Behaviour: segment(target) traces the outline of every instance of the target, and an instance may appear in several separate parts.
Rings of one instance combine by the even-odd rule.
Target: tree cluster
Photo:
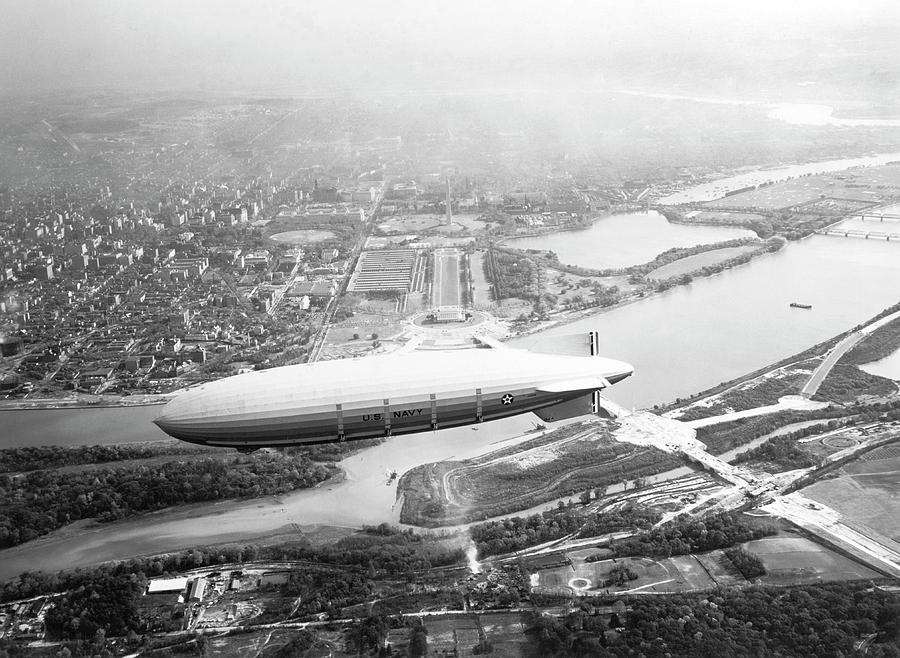
[[[780,428],[793,423],[820,419],[835,418],[848,415],[847,409],[828,408],[806,411],[783,411],[753,418],[743,419],[715,425],[697,428],[697,438],[705,444],[711,454],[718,455],[771,433]],[[822,423],[796,432],[809,432],[808,436],[821,431]],[[825,427],[832,430],[838,426],[838,421],[829,421]]]
[[[489,249],[485,254],[483,265],[486,278],[492,283],[494,298],[498,300],[514,297],[524,299],[533,300],[537,299],[538,293],[536,282],[537,267],[533,260],[522,253],[518,254],[496,249]]]
[[[851,364],[838,363],[823,381],[814,399],[839,403],[852,402],[862,395],[883,396],[895,393],[897,388],[894,382],[886,378],[870,374]]]
[[[624,563],[620,562],[615,565],[607,575],[603,582],[603,587],[623,586],[629,582],[637,579],[639,576]]]
[[[519,550],[576,533],[580,537],[591,537],[627,529],[649,528],[659,517],[658,513],[629,506],[620,510],[599,513],[588,517],[576,509],[564,508],[524,517],[515,517],[499,521],[490,521],[470,528],[470,534],[481,556],[495,555]]]
[[[814,466],[818,463],[815,457],[798,446],[797,439],[815,433],[804,431],[810,428],[803,428],[802,430],[770,439],[758,447],[739,454],[734,463],[753,462],[765,462],[777,465],[784,470],[789,470]],[[822,425],[810,426],[817,427],[819,432],[823,432]]]
[[[79,519],[92,518],[102,521],[111,521],[139,513],[194,502],[278,494],[312,486],[328,478],[335,470],[335,466],[314,463],[304,456],[292,457],[276,454],[255,454],[167,462],[150,467],[146,465],[128,465],[77,472],[34,471],[15,477],[0,474],[0,547],[9,547],[28,541]]]
[[[724,551],[725,555],[747,580],[751,580],[767,573],[764,565],[761,559],[756,555],[748,551],[742,547],[735,547]]]
[[[582,521],[580,515],[571,509],[561,512],[546,512],[525,517],[515,517],[499,521],[492,521],[470,527],[470,533],[480,556],[495,555],[514,551],[563,537],[576,531],[581,527]]]
[[[729,590],[711,595],[680,595],[633,598],[626,614],[612,614],[608,620],[592,611],[578,610],[561,619],[535,613],[526,632],[542,656],[617,656],[642,655],[651,658],[670,656],[848,656],[857,654],[856,642],[875,633],[866,655],[881,658],[900,656],[900,603],[895,596],[865,583],[834,583],[786,588],[765,587]]]
[[[204,547],[162,555],[134,558],[118,563],[109,563],[95,567],[56,572],[25,572],[17,579],[12,579],[0,584],[0,603],[77,589],[94,582],[118,578],[122,576],[145,578],[165,577],[204,567],[259,561],[288,561],[297,562],[312,570],[344,571],[353,574],[344,578],[347,590],[359,586],[358,574],[367,574],[370,579],[376,575],[403,576],[435,566],[458,564],[466,558],[463,549],[449,548],[444,542],[427,539],[406,530],[389,536],[354,535],[327,546],[313,548],[308,541],[300,540],[293,543],[260,547],[256,545]]]
[[[864,364],[879,360],[888,356],[900,349],[900,319],[895,319],[876,330],[859,343],[855,347],[842,357],[840,362],[858,365]]]
[[[353,565],[363,568],[370,568],[391,574],[406,574],[413,571],[419,571],[439,566],[446,566],[460,562],[466,557],[463,548],[451,548],[441,543],[428,540],[410,530],[405,530],[388,535],[358,534],[343,538],[331,546],[319,548],[314,554],[317,560],[333,564]]]
[[[578,534],[579,537],[584,538],[629,530],[647,530],[662,517],[658,512],[648,507],[637,507],[630,504],[625,507],[614,510],[600,512],[586,519]]]
[[[300,629],[288,642],[277,649],[272,653],[265,654],[274,658],[302,658],[308,655],[309,651],[316,642],[316,637],[314,633],[307,629]]]
[[[665,525],[613,543],[611,549],[616,557],[632,556],[659,557],[705,552],[729,547],[752,540],[775,534],[776,530],[770,527],[754,528],[740,521],[734,513],[722,512],[699,519],[680,518]]]
[[[52,469],[75,465],[105,463],[127,460],[151,458],[165,456],[210,453],[213,449],[188,444],[175,440],[158,442],[82,446],[63,446],[55,445],[8,448],[0,450],[0,473],[21,472]]]
[[[106,635],[124,635],[131,631],[141,631],[141,623],[137,604],[145,586],[144,580],[138,575],[121,575],[88,579],[79,587],[68,591],[56,599],[46,615],[45,622],[48,637],[55,639],[93,639],[101,629]]]
[[[341,608],[363,601],[372,593],[372,582],[362,574],[354,571],[313,569],[305,568],[291,572],[288,582],[281,586],[282,596],[296,597],[299,601],[293,615],[300,618],[324,612],[338,612]]]
[[[346,643],[349,650],[354,652],[358,655],[380,655],[385,646],[386,640],[391,627],[390,620],[386,615],[370,615],[359,623],[347,630]]]

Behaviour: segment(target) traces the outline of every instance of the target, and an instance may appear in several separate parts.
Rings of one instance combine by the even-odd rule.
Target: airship
[[[402,435],[468,425],[533,412],[546,422],[599,412],[599,392],[634,373],[632,365],[597,355],[597,333],[551,339],[549,350],[543,342],[528,350],[514,349],[485,338],[477,348],[422,350],[279,367],[236,375],[186,389],[168,402],[154,422],[170,436],[192,443],[249,450],[258,448],[336,442]]]

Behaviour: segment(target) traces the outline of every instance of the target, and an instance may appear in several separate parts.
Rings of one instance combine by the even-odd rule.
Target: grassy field
[[[585,561],[587,557],[597,552],[597,549],[584,549],[567,553],[573,565],[540,570],[538,581],[540,587],[552,589],[570,587],[579,592],[586,594],[602,594],[608,589],[611,593],[635,589],[654,591],[678,591],[692,588],[681,569],[669,559],[659,561],[647,558],[623,558],[590,562]],[[605,586],[604,582],[614,567],[623,564],[639,577],[622,586]],[[684,572],[690,574],[693,567],[686,562],[683,566]],[[696,571],[702,572],[702,567],[696,564]]]
[[[379,342],[383,342],[399,335],[405,329],[400,323],[400,317],[395,315],[382,315],[374,313],[357,313],[352,317],[342,322],[334,324],[329,328],[322,354],[327,358],[349,357],[362,355],[374,351],[372,334],[377,334]],[[358,334],[358,338],[353,337]]]
[[[378,229],[382,232],[388,234],[421,234],[419,233],[446,235],[467,234],[468,231],[476,231],[484,228],[485,223],[476,221],[477,215],[454,215],[451,225],[445,225],[445,215],[425,214],[408,214],[410,215],[394,216],[388,217],[378,224]]]
[[[748,551],[757,555],[763,562],[768,573],[760,578],[762,584],[785,585],[809,583],[824,581],[878,578],[878,574],[864,566],[807,539],[796,535],[779,535],[749,542],[743,546]]]
[[[538,572],[538,590],[558,591],[564,588],[579,594],[624,593],[660,593],[743,585],[747,582],[721,550],[698,555],[685,555],[662,559],[638,558],[624,558],[586,562],[587,557],[599,551],[595,548],[567,552],[571,565],[543,569]],[[800,536],[788,533],[746,543],[744,548],[762,559],[769,573],[758,580],[765,584],[783,585],[819,582],[825,580],[847,580],[877,578],[878,574],[864,566]],[[606,586],[604,582],[614,567],[623,564],[639,577],[621,586]]]
[[[747,581],[736,571],[721,551],[697,556],[685,555],[662,559],[636,557],[611,559],[589,562],[585,559],[599,551],[595,548],[567,552],[572,565],[539,570],[538,586],[554,591],[560,588],[569,588],[574,592],[588,595],[606,593],[645,593],[680,592],[698,589],[710,589],[718,585],[743,584]],[[638,577],[620,586],[604,585],[611,571],[619,565],[624,565]]]
[[[647,274],[647,279],[662,280],[696,272],[704,267],[716,265],[735,257],[758,250],[758,248],[749,245],[745,246],[717,249],[686,257],[658,268]]]
[[[378,229],[384,233],[417,233],[437,228],[443,220],[443,217],[432,215],[405,215],[385,218],[384,221],[378,224]]]
[[[287,231],[271,235],[270,239],[280,242],[296,245],[305,245],[312,244],[337,237],[334,232],[326,230],[307,229],[302,230]]]
[[[818,482],[803,490],[805,495],[833,508],[849,518],[871,528],[896,541],[900,541],[900,458],[898,446],[887,446],[868,453],[863,459],[849,463],[841,468],[837,477]]]
[[[583,303],[593,302],[596,297],[593,286],[600,285],[605,289],[615,287],[623,294],[631,293],[641,288],[640,284],[631,284],[628,277],[623,275],[603,277],[591,276],[584,276],[570,273],[551,267],[544,267],[545,291],[557,298],[557,307],[563,307],[568,303],[574,301],[573,298],[580,297]]]
[[[479,251],[470,256],[470,269],[472,276],[474,287],[474,295],[473,306],[477,309],[489,310],[493,306],[493,301],[491,295],[491,286],[484,274],[483,256],[483,252]]]

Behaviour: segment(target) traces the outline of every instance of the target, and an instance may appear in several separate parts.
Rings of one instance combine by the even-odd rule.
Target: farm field
[[[841,468],[837,477],[818,482],[803,490],[805,495],[834,509],[846,517],[875,530],[896,541],[900,541],[900,445],[884,446],[866,454],[860,459]]]
[[[527,626],[521,613],[498,612],[464,617],[430,618],[425,620],[428,633],[428,641],[429,655],[450,655],[467,656],[474,655],[473,650],[480,640],[482,632],[494,649],[489,655],[500,658],[523,655],[523,648],[528,642],[525,632]]]
[[[686,257],[653,270],[646,276],[650,279],[662,280],[698,271],[704,267],[715,265],[744,254],[756,251],[758,247],[749,246],[732,247],[713,250]]]
[[[879,574],[856,562],[803,537],[791,535],[778,535],[748,542],[743,546],[746,550],[757,555],[763,562],[768,573],[759,579],[763,584],[782,585],[812,583],[828,580],[848,580],[878,578]]]

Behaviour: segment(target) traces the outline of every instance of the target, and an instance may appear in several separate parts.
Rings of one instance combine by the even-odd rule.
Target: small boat
[[[792,302],[791,304],[790,302],[790,307],[795,308],[804,309],[808,310],[812,309],[812,305],[810,304],[805,304],[797,302]]]

